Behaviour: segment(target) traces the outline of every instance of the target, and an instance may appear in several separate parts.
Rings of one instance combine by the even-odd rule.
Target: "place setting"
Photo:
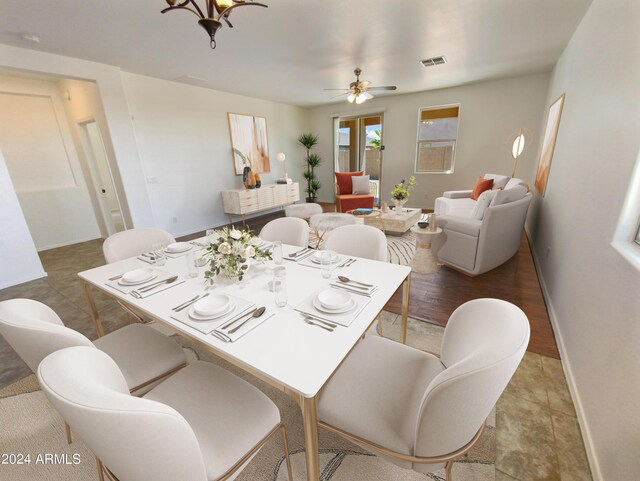
[[[178,276],[168,272],[147,267],[144,267],[131,270],[117,276],[107,279],[106,285],[125,294],[129,294],[136,298],[141,299],[163,291],[185,282],[184,280],[179,280]]]
[[[333,251],[327,250],[312,250],[312,254],[307,256],[298,263],[301,265],[321,269],[323,266],[330,270],[332,270],[347,262],[349,260],[344,256],[340,255]]]
[[[335,288],[344,290],[369,297],[378,290],[378,286],[373,284],[367,283],[347,277],[343,275],[339,275],[331,281],[330,285]]]
[[[202,293],[173,308],[170,317],[204,334],[211,334],[226,342],[233,342],[245,335],[273,316],[275,313],[263,307],[257,307],[250,301],[223,293],[214,294],[208,293]]]
[[[355,295],[347,290],[330,287],[326,287],[314,293],[296,306],[294,309],[302,314],[308,324],[312,324],[327,330],[333,330],[339,326],[349,326],[355,319],[364,307],[369,303],[370,299],[359,295]]]
[[[288,261],[297,263],[304,260],[313,255],[318,251],[308,247],[294,251],[283,256],[284,259]]]

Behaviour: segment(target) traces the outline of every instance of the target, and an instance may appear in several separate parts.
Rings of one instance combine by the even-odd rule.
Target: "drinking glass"
[[[215,230],[216,229],[207,229],[206,232],[206,240],[207,242],[211,242],[211,236],[214,234]]]
[[[166,254],[164,250],[164,245],[159,243],[157,244],[153,244],[152,247],[153,254],[155,258],[154,263],[157,266],[164,266],[166,263]]]
[[[333,251],[326,250],[321,252],[320,260],[321,266],[321,274],[324,279],[329,279],[332,274],[333,266],[332,262],[334,255]]]
[[[274,241],[273,244],[272,254],[273,260],[276,265],[281,265],[283,262],[282,241]]]
[[[274,271],[273,288],[275,303],[277,307],[281,308],[286,306],[288,301],[287,293],[286,276],[286,268],[283,266],[279,267],[276,267]]]
[[[194,249],[190,250],[185,256],[187,269],[187,277],[194,278],[198,276],[198,270],[196,266],[196,255]]]

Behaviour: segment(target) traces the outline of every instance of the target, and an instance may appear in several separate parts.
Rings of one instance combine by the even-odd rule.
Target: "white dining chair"
[[[382,456],[401,467],[425,473],[445,467],[446,480],[451,481],[453,462],[469,450],[480,437],[487,417],[514,373],[524,354],[529,341],[530,329],[527,317],[517,306],[499,299],[476,299],[463,304],[455,310],[447,323],[442,341],[441,358],[379,336],[369,336],[359,343],[325,387],[318,400],[318,417],[320,425]]]
[[[360,257],[374,260],[386,262],[388,257],[386,236],[381,230],[370,226],[359,224],[338,227],[329,232],[324,245],[324,250],[332,250],[341,254]]]
[[[108,334],[92,342],[81,333],[66,327],[58,315],[47,305],[31,299],[13,299],[0,302],[0,332],[9,344],[34,373],[39,363],[52,352],[72,346],[89,346],[105,352],[114,359],[122,371],[129,390],[135,395],[143,394],[160,381],[186,366],[187,359],[182,347],[168,337],[150,327],[137,323],[129,325]],[[67,429],[68,442],[72,441]]]
[[[294,217],[285,217],[271,220],[264,226],[260,232],[259,237],[266,241],[280,241],[284,244],[294,245],[300,247],[307,247],[309,238],[309,225],[302,219]]]
[[[111,263],[151,251],[154,244],[158,244],[167,245],[175,242],[175,238],[169,233],[161,229],[155,228],[134,228],[113,234],[106,239],[103,244],[103,254],[106,262]]]
[[[156,387],[141,398],[132,397],[128,391],[126,381],[115,362],[105,353],[86,347],[73,347],[55,352],[43,360],[37,372],[39,382],[47,398],[96,456],[101,480],[104,472],[111,479],[122,481],[220,481],[234,479],[258,451],[278,432],[282,434],[289,477],[292,481],[285,429],[278,409],[268,397],[254,386],[213,364],[199,361],[193,363]]]

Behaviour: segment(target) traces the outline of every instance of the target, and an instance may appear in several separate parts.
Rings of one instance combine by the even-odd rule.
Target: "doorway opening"
[[[103,221],[109,235],[125,230],[122,214],[115,186],[103,140],[99,127],[95,119],[92,118],[78,123],[80,138],[87,162],[93,187],[95,191]]]
[[[382,139],[383,123],[383,113],[352,117],[340,117],[334,119],[334,136],[335,140],[334,151],[334,171],[339,172],[345,172],[364,171],[364,175],[370,175],[370,192],[374,197],[374,206],[380,206],[380,189],[382,173],[382,160],[384,147]]]

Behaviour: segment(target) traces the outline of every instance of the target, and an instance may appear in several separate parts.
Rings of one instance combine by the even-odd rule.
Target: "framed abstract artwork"
[[[535,186],[539,193],[544,197],[555,146],[564,102],[565,94],[563,94],[551,104],[546,125],[541,155],[537,170],[535,181]]]
[[[266,118],[255,116],[233,113],[228,113],[229,126],[232,148],[232,154],[234,163],[235,175],[242,175],[244,168],[248,166],[255,173],[259,173],[270,172],[270,164],[267,131]]]

